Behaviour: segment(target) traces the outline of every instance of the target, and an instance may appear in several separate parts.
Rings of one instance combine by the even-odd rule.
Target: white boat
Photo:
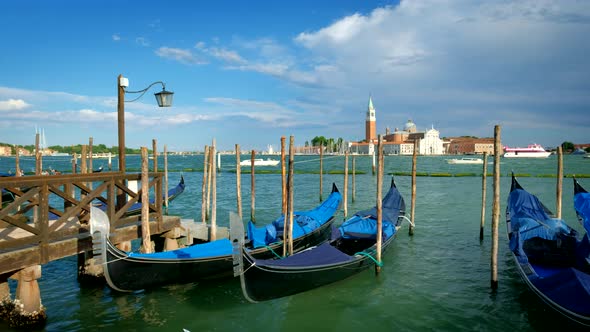
[[[525,148],[512,148],[505,146],[504,148],[504,152],[503,156],[507,158],[545,158],[552,154],[550,151],[546,151],[541,145],[537,144],[532,144]]]
[[[275,166],[279,164],[281,160],[275,160],[268,158],[266,159],[254,159],[254,165],[257,166]],[[251,159],[247,159],[240,162],[240,166],[251,166]]]
[[[483,164],[483,159],[477,158],[461,158],[459,159],[447,159],[447,163],[450,164]]]

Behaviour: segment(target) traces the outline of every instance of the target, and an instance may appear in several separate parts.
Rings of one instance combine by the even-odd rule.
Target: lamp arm
[[[150,88],[154,85],[156,84],[160,84],[163,86],[163,90],[165,90],[165,83],[161,81],[158,81],[151,83],[148,87],[142,90],[134,91],[129,91],[125,90],[125,93],[141,93],[141,95],[134,99],[126,102],[133,102],[141,98],[147,91]]]

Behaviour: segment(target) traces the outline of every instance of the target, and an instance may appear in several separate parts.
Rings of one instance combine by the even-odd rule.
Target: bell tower
[[[370,143],[377,140],[376,129],[376,123],[375,110],[373,106],[372,98],[370,95],[369,100],[368,107],[366,115],[366,135],[365,140]]]

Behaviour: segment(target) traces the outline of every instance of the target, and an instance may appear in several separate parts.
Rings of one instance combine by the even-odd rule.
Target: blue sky
[[[22,1],[3,2],[0,24],[3,34],[0,49],[0,142],[34,145],[35,127],[43,128],[48,145],[87,144],[90,136],[96,144],[117,145],[117,76],[121,74],[129,79],[129,90],[141,90],[155,81],[165,81],[167,89],[175,92],[173,108],[157,108],[153,94],[161,89],[155,85],[140,100],[125,104],[127,147],[150,146],[153,138],[170,150],[200,150],[215,137],[219,149],[232,149],[236,143],[244,150],[280,146],[280,137],[294,135],[298,146],[318,135],[355,141],[362,139],[368,98],[371,94],[376,110],[378,132],[401,127],[411,118],[421,131],[434,127],[444,136],[492,137],[496,123],[502,127],[502,143],[511,146],[538,143],[551,148],[565,141],[590,144],[590,1],[546,0],[501,1],[447,0],[367,1],[82,1]]]

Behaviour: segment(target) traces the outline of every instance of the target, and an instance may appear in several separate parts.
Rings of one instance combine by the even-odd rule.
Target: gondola
[[[577,231],[570,227],[562,220],[553,217],[551,211],[544,206],[538,198],[525,190],[512,174],[512,183],[506,209],[506,223],[510,249],[516,263],[519,273],[530,289],[552,308],[569,318],[583,325],[590,325],[590,266],[588,262],[588,256],[590,252],[590,243],[587,234],[579,241]]]
[[[232,246],[230,240],[226,238],[194,245],[176,250],[146,254],[121,251],[105,236],[109,234],[108,224],[108,218],[102,210],[93,208],[91,214],[91,233],[93,237],[94,250],[103,264],[106,281],[111,288],[118,291],[134,291],[167,284],[177,284],[232,276]],[[342,196],[334,184],[329,197],[313,210],[294,212],[294,220],[306,231],[294,240],[294,250],[299,251],[326,241],[330,235],[330,227],[334,221],[334,215],[340,205]],[[253,241],[249,241],[246,246],[248,251],[256,257],[265,258],[273,258],[282,246],[280,239],[271,239],[263,246],[254,247]],[[272,229],[275,223],[270,223],[265,228]],[[245,227],[241,224],[242,233]]]
[[[580,185],[578,181],[574,177],[574,207],[579,221],[586,231],[586,237],[590,232],[590,194]]]
[[[251,302],[258,302],[287,296],[306,291],[350,277],[375,264],[377,224],[377,212],[376,208],[358,212],[339,227],[333,227],[331,240],[312,248],[278,260],[266,260],[257,258],[242,247],[240,236],[240,232],[232,233],[232,241],[234,245],[234,275],[239,276],[243,293],[246,299]],[[383,199],[382,216],[382,250],[385,251],[391,244],[405,216],[405,203],[392,178],[390,189]],[[239,218],[233,217],[231,229],[240,225]]]

